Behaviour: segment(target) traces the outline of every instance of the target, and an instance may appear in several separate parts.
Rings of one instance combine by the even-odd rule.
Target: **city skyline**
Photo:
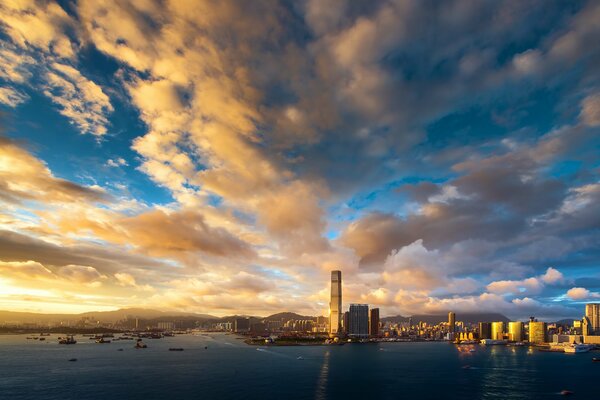
[[[339,322],[349,304],[367,304],[380,315],[437,315],[451,313],[498,312],[513,320],[581,318],[583,305],[600,300],[600,44],[600,3],[592,1],[554,2],[517,1],[473,3],[461,0],[437,3],[404,0],[264,2],[217,1],[20,1],[0,3],[0,310],[68,314],[135,307],[216,315],[269,315],[282,311],[327,316],[333,301],[332,270],[344,275],[343,300],[335,301]],[[590,324],[600,330],[600,313],[594,310]],[[512,335],[518,336],[519,325],[512,325]]]

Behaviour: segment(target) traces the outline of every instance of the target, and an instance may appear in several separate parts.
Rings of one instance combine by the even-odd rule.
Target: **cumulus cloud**
[[[573,300],[583,300],[595,298],[600,298],[600,293],[590,292],[588,289],[580,287],[573,287],[567,291],[566,296]]]

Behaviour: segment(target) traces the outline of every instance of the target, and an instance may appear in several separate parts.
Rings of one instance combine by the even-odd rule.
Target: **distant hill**
[[[272,321],[289,320],[316,320],[316,317],[310,316],[305,316],[301,315],[291,312],[280,312],[282,313],[277,313],[264,318],[266,320]]]
[[[499,313],[457,313],[456,320],[468,323],[491,322],[496,321],[509,322],[509,319],[505,316]],[[448,314],[436,315],[414,315],[411,317],[414,324],[420,321],[430,324],[435,324],[448,321]],[[397,316],[385,317],[380,320],[385,322],[408,322],[409,317],[398,315]]]
[[[0,322],[5,322],[18,321],[22,323],[29,323],[33,322],[46,323],[61,321],[74,321],[86,317],[92,317],[97,320],[104,322],[115,322],[126,318],[129,316],[142,319],[155,319],[167,317],[191,317],[199,319],[220,319],[217,317],[206,314],[199,314],[180,312],[166,312],[148,309],[136,308],[128,308],[111,311],[107,311],[89,312],[77,314],[50,314],[22,312],[0,311]]]
[[[556,320],[556,324],[563,325],[567,325],[572,326],[574,322],[574,319],[570,318],[572,319],[564,319],[557,321]]]

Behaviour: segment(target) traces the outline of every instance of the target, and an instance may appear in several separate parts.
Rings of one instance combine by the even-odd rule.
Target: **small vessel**
[[[208,346],[205,346],[204,349],[208,349]]]
[[[147,348],[147,345],[140,339],[138,339],[135,344],[134,348],[138,349],[142,348],[141,349]]]
[[[600,362],[600,358],[595,357],[591,359],[593,360],[591,361],[596,362]]]
[[[77,358],[72,358],[67,361],[71,362],[76,362],[77,360]]]
[[[64,344],[68,345],[71,344],[75,344],[78,342],[74,339],[73,335],[71,335],[64,338],[59,338],[59,344]]]
[[[298,355],[297,360],[303,360],[305,359],[301,356],[299,356]]]
[[[565,353],[583,353],[588,352],[591,350],[591,346],[584,344],[572,344],[570,345],[565,347],[564,350]]]
[[[182,348],[169,348],[169,351],[184,351],[184,349]]]
[[[563,390],[559,393],[564,396],[568,396],[573,394],[575,393],[569,390]]]
[[[44,341],[47,339],[45,337],[41,337],[40,336],[39,341]]]
[[[124,351],[122,350],[124,349],[120,348],[116,351]]]
[[[462,369],[469,369],[472,367],[469,365],[466,365],[462,366]]]
[[[107,343],[111,343],[111,341],[109,340],[105,340],[104,337],[101,337],[97,339],[96,338],[95,343],[103,344]]]

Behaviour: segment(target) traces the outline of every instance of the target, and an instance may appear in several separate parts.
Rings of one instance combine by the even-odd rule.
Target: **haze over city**
[[[343,271],[343,304],[364,303],[379,309],[382,317],[394,315],[495,312],[516,320],[534,316],[545,321],[582,317],[585,305],[600,299],[600,2],[470,1],[207,1],[22,1],[0,3],[0,310],[48,313],[77,313],[135,307],[171,312],[265,316],[286,310],[309,316],[329,315],[332,271]]]

